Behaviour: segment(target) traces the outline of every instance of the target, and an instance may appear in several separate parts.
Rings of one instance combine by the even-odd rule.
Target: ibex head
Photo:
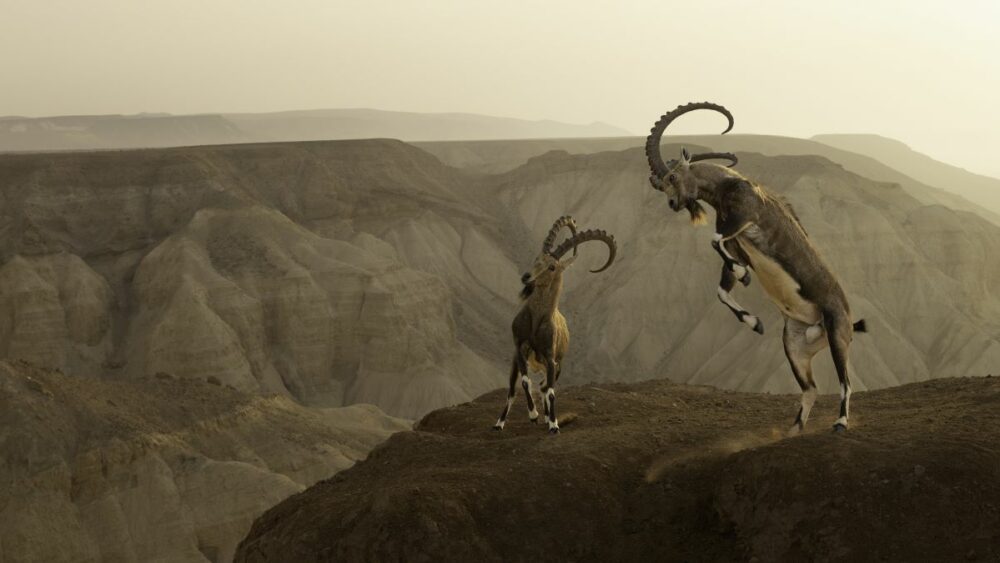
[[[668,204],[676,212],[687,208],[693,223],[705,222],[705,210],[697,200],[698,194],[697,182],[691,171],[691,164],[704,160],[721,158],[731,160],[731,167],[737,163],[737,158],[732,153],[705,153],[690,155],[686,149],[682,149],[679,159],[664,162],[660,153],[659,145],[663,132],[672,121],[683,114],[699,109],[709,109],[723,114],[728,120],[728,127],[722,134],[731,130],[734,124],[734,119],[731,113],[722,106],[706,102],[683,105],[664,115],[654,124],[646,142],[645,151],[651,171],[650,182],[654,188],[667,194],[669,198]]]
[[[614,237],[601,230],[589,230],[577,233],[576,224],[571,216],[563,216],[554,223],[543,243],[542,250],[534,261],[531,270],[523,274],[521,279],[523,286],[521,297],[527,299],[535,290],[544,290],[556,284],[561,283],[562,272],[572,264],[577,255],[577,246],[587,241],[598,240],[605,243],[609,248],[609,255],[606,264],[597,270],[591,270],[595,273],[603,271],[611,265],[616,255],[616,245]],[[563,227],[569,228],[572,234],[556,248],[552,248],[557,235]],[[572,248],[573,256],[565,260],[561,259]]]

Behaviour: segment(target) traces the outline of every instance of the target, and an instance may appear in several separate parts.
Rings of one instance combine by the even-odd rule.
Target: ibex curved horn
[[[584,242],[595,240],[603,242],[609,247],[609,255],[606,263],[600,268],[596,270],[591,270],[592,273],[598,273],[607,269],[613,262],[616,256],[617,246],[614,237],[602,230],[587,230],[577,234],[564,242],[551,252],[552,256],[559,260],[570,248],[576,249],[576,246]]]
[[[655,176],[662,177],[669,173],[669,168],[664,162],[660,153],[659,146],[660,140],[664,131],[670,123],[678,117],[689,112],[700,109],[706,109],[719,112],[728,119],[728,127],[721,134],[729,132],[734,127],[734,117],[725,107],[708,102],[685,104],[665,114],[654,124],[646,141],[645,152],[651,171]]]
[[[555,221],[543,242],[542,251],[550,254],[551,250],[556,238],[563,227],[567,227],[571,232],[571,237],[575,237],[577,233],[577,226],[575,221],[570,215],[565,215]],[[577,250],[574,246],[574,257],[577,253]]]
[[[690,158],[690,162],[693,163],[700,161],[714,159],[723,159],[731,161],[728,167],[734,167],[738,162],[737,158],[734,153],[713,152],[708,153],[703,153],[694,155]]]

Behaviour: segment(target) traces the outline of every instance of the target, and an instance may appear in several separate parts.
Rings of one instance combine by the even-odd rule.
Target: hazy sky
[[[457,111],[573,122],[606,121],[642,135],[662,111],[688,101],[710,100],[725,104],[737,115],[737,132],[808,136],[818,133],[863,132],[896,137],[930,156],[1000,177],[1000,1],[723,1],[500,1],[182,0],[0,0],[0,115],[48,115],[164,111],[174,113],[258,111],[336,107],[364,107],[425,112]],[[677,131],[707,133],[719,129],[719,119],[693,116]]]

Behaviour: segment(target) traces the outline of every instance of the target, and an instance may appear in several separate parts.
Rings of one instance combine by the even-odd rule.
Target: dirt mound
[[[282,502],[259,518],[237,551],[237,561],[377,560],[381,561],[676,560],[844,561],[992,559],[1000,552],[1000,384],[996,378],[938,380],[854,395],[852,428],[842,436],[830,432],[838,398],[820,397],[808,433],[784,440],[780,432],[792,420],[798,401],[793,396],[744,394],[659,381],[565,388],[559,395],[562,412],[577,416],[556,438],[521,417],[514,417],[501,434],[489,430],[503,399],[500,392],[427,415],[414,432],[396,434],[355,467]]]

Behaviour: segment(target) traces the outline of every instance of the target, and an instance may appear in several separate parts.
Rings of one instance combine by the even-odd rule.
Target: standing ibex
[[[563,216],[554,223],[543,243],[541,252],[535,260],[531,271],[523,274],[521,295],[523,304],[512,324],[515,351],[511,366],[507,401],[493,429],[502,431],[516,394],[519,379],[526,395],[530,421],[537,422],[538,415],[531,393],[531,379],[527,377],[529,364],[534,371],[545,371],[545,379],[541,386],[543,405],[551,434],[559,432],[555,403],[555,385],[561,372],[563,359],[569,347],[569,332],[565,319],[558,309],[558,303],[562,288],[563,271],[575,260],[578,245],[587,241],[597,240],[609,245],[609,255],[605,264],[593,273],[602,272],[611,265],[616,255],[616,244],[612,236],[601,230],[589,230],[577,233],[575,221],[570,216]],[[553,250],[556,237],[563,227],[568,227],[573,234]],[[574,256],[562,262],[561,257],[572,248]]]
[[[780,310],[785,320],[783,336],[784,350],[794,375],[803,392],[799,413],[789,433],[794,434],[803,431],[817,393],[810,363],[815,354],[829,344],[840,383],[841,397],[839,416],[834,425],[836,432],[847,429],[851,387],[848,371],[848,352],[853,332],[865,331],[864,320],[852,324],[850,309],[844,292],[830,269],[818,254],[792,208],[788,203],[729,168],[713,163],[694,163],[710,159],[727,159],[733,167],[737,162],[735,155],[728,153],[708,153],[692,155],[682,148],[680,159],[664,162],[659,151],[660,138],[668,125],[679,116],[694,110],[707,109],[722,113],[729,121],[724,134],[733,128],[733,115],[722,106],[705,102],[683,105],[662,116],[654,125],[647,139],[645,151],[652,174],[649,180],[655,189],[665,192],[674,211],[688,210],[694,223],[703,222],[706,212],[697,200],[706,202],[716,209],[716,230],[712,244],[724,261],[718,296],[740,320],[762,335],[763,327],[760,319],[744,310],[730,294],[738,279],[745,285],[750,284],[749,269],[753,269],[765,291]]]

